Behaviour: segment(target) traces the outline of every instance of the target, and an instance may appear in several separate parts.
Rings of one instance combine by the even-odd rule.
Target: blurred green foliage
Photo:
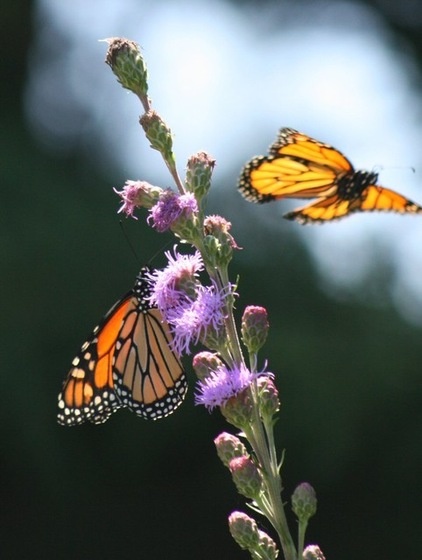
[[[90,559],[169,558],[245,558],[232,542],[227,529],[227,514],[243,505],[213,449],[213,439],[225,426],[218,413],[210,414],[193,406],[194,378],[190,373],[191,390],[186,403],[169,419],[155,423],[144,422],[126,411],[119,412],[103,426],[66,429],[55,424],[57,394],[71,361],[84,338],[111,304],[132,285],[139,266],[120,230],[112,184],[107,183],[80,153],[66,159],[53,159],[30,139],[21,113],[20,100],[29,36],[29,14],[9,8],[9,19],[21,24],[20,48],[15,51],[15,76],[4,84],[2,126],[0,133],[3,162],[1,237],[0,241],[3,266],[1,427],[2,433],[2,558]],[[233,274],[240,277],[238,310],[251,303],[268,307],[272,329],[265,349],[270,371],[276,372],[283,405],[277,432],[280,448],[287,449],[284,468],[286,501],[297,483],[307,479],[316,488],[320,509],[310,525],[308,541],[319,543],[328,557],[341,560],[414,557],[419,531],[421,447],[421,330],[406,324],[389,305],[379,307],[331,299],[320,291],[306,252],[286,229],[283,254],[264,265],[249,266],[241,259],[234,262]],[[155,235],[141,220],[124,224],[142,260],[147,260],[170,239]],[[213,211],[221,212],[226,202],[212,198]],[[247,250],[248,238],[236,240]]]

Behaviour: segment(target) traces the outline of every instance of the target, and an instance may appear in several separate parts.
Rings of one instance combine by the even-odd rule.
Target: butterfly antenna
[[[163,245],[160,249],[158,249],[148,261],[149,266],[153,260],[154,261],[157,257],[159,254],[163,253],[166,248],[169,247],[173,240],[169,240],[168,242]]]
[[[375,166],[376,169],[381,171],[386,169],[390,170],[391,169],[404,169],[409,170],[409,168],[412,173],[416,173],[416,168],[412,166],[390,166],[379,165]]]
[[[140,259],[138,255],[130,238],[129,237],[122,221],[120,219],[119,224],[123,234],[131,251],[139,265],[142,266],[143,264]],[[171,238],[167,243],[164,244],[161,248],[156,251],[148,261],[148,265],[151,265],[151,262],[155,260],[159,254],[163,253],[166,248],[170,246],[173,241]]]
[[[128,235],[126,230],[125,229],[122,220],[119,220],[119,224],[122,231],[124,237],[129,247],[131,252],[134,256],[139,265],[141,265],[141,262],[139,256],[136,251],[131,240]]]

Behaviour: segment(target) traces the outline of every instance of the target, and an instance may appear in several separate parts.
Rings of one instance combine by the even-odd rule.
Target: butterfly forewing
[[[59,424],[72,426],[87,421],[96,424],[105,422],[113,412],[122,406],[115,393],[112,372],[112,363],[115,346],[116,338],[125,315],[129,300],[129,294],[113,306],[83,345],[79,353],[72,362],[72,367],[66,377],[62,391],[59,395],[58,400],[59,411],[58,420]]]

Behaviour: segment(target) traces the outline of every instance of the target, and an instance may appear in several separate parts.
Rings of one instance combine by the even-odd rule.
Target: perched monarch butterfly
[[[95,424],[100,424],[106,421],[116,409],[126,407],[145,419],[158,419],[169,415],[180,405],[187,391],[186,377],[180,361],[169,347],[172,339],[168,326],[162,319],[161,314],[157,308],[151,307],[147,299],[151,291],[146,280],[146,273],[150,270],[145,267],[136,278],[135,287],[111,308],[83,345],[64,381],[63,389],[58,398],[58,421],[60,425],[72,426],[88,421]]]
[[[250,201],[261,203],[283,198],[318,198],[315,202],[286,214],[285,218],[303,223],[324,222],[341,218],[357,211],[392,211],[402,213],[422,213],[422,207],[396,192],[377,185],[378,173],[354,169],[350,161],[340,152],[329,145],[318,141],[290,128],[282,128],[276,140],[269,150],[269,155],[256,157],[246,164],[240,177],[238,187],[243,196]]]

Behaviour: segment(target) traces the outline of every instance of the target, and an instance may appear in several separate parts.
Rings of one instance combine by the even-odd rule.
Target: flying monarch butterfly
[[[88,421],[95,424],[102,424],[119,408],[126,407],[145,419],[159,419],[172,413],[181,403],[187,391],[186,379],[180,360],[169,347],[172,340],[168,325],[163,320],[159,310],[151,306],[148,300],[150,288],[146,278],[149,269],[144,267],[138,275],[133,289],[117,302],[107,313],[81,348],[79,353],[72,362],[72,366],[65,379],[62,390],[58,397],[58,421],[60,425],[72,426]]]
[[[240,177],[238,187],[243,196],[249,201],[262,203],[283,198],[300,198],[304,199],[317,198],[315,202],[286,214],[285,218],[298,221],[303,224],[328,221],[341,218],[358,211],[390,211],[402,213],[422,213],[422,207],[396,192],[376,184],[378,177],[378,173],[359,170],[355,170],[350,161],[340,152],[331,146],[290,128],[282,128],[275,142],[271,145],[268,156],[259,156],[252,159],[244,168]]]

